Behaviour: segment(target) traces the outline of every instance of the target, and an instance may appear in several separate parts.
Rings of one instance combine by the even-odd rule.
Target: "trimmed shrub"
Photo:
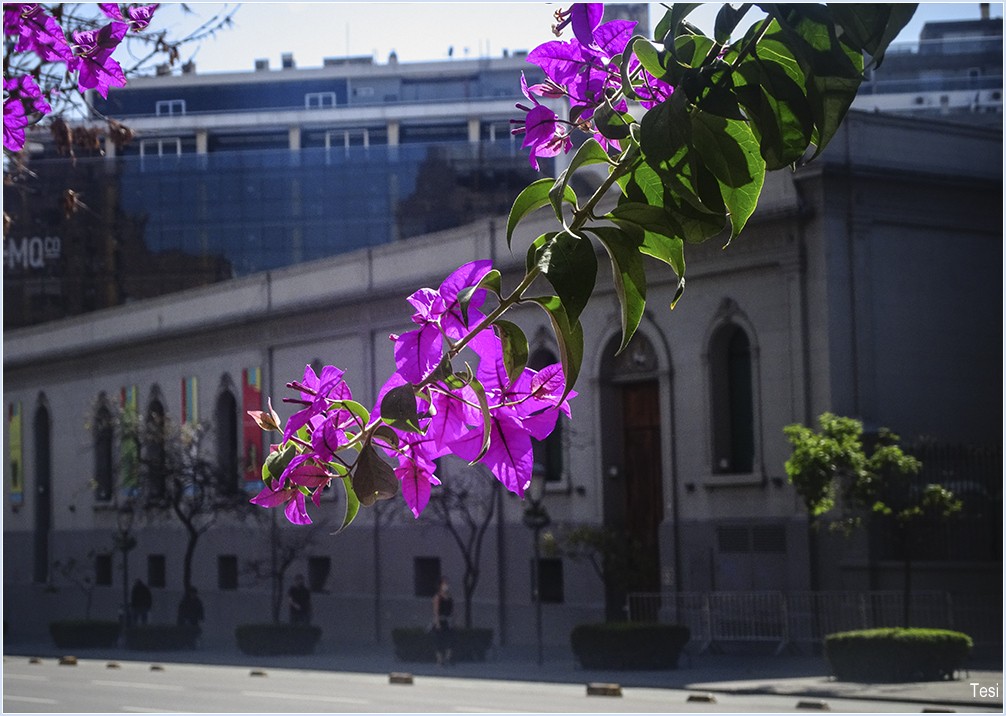
[[[879,628],[836,633],[825,636],[824,654],[836,679],[845,681],[878,682],[933,681],[955,678],[955,674],[963,665],[973,646],[972,639],[964,633],[938,629],[904,628]]]
[[[436,634],[421,628],[397,628],[392,630],[392,638],[396,659],[408,662],[436,662]],[[484,628],[455,628],[451,630],[452,640],[452,660],[458,662],[485,661],[487,653],[492,644],[493,630]]]
[[[577,625],[571,633],[571,644],[573,652],[581,667],[587,669],[641,670],[676,669],[681,651],[690,639],[689,629],[681,625],[633,622],[586,624]]]
[[[114,647],[117,643],[121,625],[117,621],[95,620],[61,620],[50,622],[49,626],[50,634],[56,646],[62,648],[101,648]]]
[[[235,634],[239,649],[244,653],[250,655],[305,655],[313,653],[321,637],[322,630],[319,626],[304,624],[287,624],[266,623],[262,624],[244,624],[236,627]]]
[[[201,627],[192,625],[157,624],[136,625],[129,628],[126,633],[126,648],[133,650],[152,651],[164,651],[187,650],[195,649],[201,632]]]

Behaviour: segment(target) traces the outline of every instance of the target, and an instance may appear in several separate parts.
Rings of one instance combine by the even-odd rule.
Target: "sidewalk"
[[[821,656],[709,654],[683,655],[678,669],[667,671],[601,671],[580,669],[567,648],[547,649],[540,667],[533,647],[495,648],[485,663],[460,663],[444,668],[435,664],[398,662],[390,644],[348,646],[342,651],[325,650],[314,655],[259,657],[245,655],[235,648],[201,648],[193,651],[147,652],[115,648],[73,650],[73,655],[81,659],[159,663],[197,663],[240,666],[259,669],[289,669],[371,673],[405,672],[417,677],[447,676],[462,678],[567,683],[614,683],[626,687],[668,688],[710,693],[789,695],[817,699],[837,698],[893,701],[947,708],[1002,708],[1003,669],[971,668],[954,681],[889,684],[867,684],[833,681],[827,674],[827,666]],[[4,643],[4,658],[57,658],[68,653],[48,643]],[[996,689],[994,697],[978,698],[972,683]]]

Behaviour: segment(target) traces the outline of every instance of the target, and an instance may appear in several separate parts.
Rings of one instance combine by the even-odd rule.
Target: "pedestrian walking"
[[[309,624],[311,621],[311,595],[302,575],[297,575],[294,579],[293,584],[288,591],[288,601],[290,622],[294,624]]]
[[[442,576],[437,593],[433,596],[433,628],[434,632],[437,663],[442,666],[450,665],[452,661],[453,637],[451,625],[454,603],[447,578]]]
[[[130,606],[133,618],[133,623],[146,625],[148,622],[148,616],[152,606],[152,593],[148,586],[140,579],[136,579],[132,588],[130,600]]]

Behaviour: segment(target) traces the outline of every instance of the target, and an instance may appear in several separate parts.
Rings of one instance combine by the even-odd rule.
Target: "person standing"
[[[294,624],[309,624],[311,621],[311,595],[302,575],[297,575],[294,579],[293,584],[288,591],[288,599],[290,622]]]
[[[433,599],[433,613],[434,617],[433,626],[434,631],[437,663],[442,666],[450,665],[452,658],[453,636],[451,626],[451,621],[454,603],[451,595],[448,581],[445,577],[441,577],[439,588]]]
[[[130,606],[133,618],[133,623],[146,625],[148,622],[148,617],[152,604],[152,593],[148,586],[140,579],[136,579],[133,585],[130,598]]]

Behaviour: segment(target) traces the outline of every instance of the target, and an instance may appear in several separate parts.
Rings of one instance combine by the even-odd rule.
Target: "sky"
[[[401,63],[448,59],[453,47],[453,58],[499,57],[505,51],[529,50],[554,38],[550,30],[554,11],[569,4],[532,2],[472,2],[329,2],[297,3],[293,2],[197,3],[189,4],[199,18],[206,19],[217,13],[235,10],[233,27],[183,50],[183,60],[194,59],[198,73],[252,71],[257,59],[268,59],[272,68],[279,68],[282,54],[292,52],[297,68],[321,67],[324,57],[369,56],[377,63],[384,64],[393,50]],[[979,2],[956,2],[952,3],[922,3],[911,22],[898,39],[916,41],[923,24],[929,21],[979,18]],[[168,29],[173,37],[195,26],[194,18],[185,14],[179,4],[164,4],[157,13],[155,27]],[[710,27],[719,3],[713,3],[694,12],[689,18],[705,29]],[[1002,19],[1003,3],[991,3],[991,17]],[[651,24],[664,14],[660,4],[651,5]]]

